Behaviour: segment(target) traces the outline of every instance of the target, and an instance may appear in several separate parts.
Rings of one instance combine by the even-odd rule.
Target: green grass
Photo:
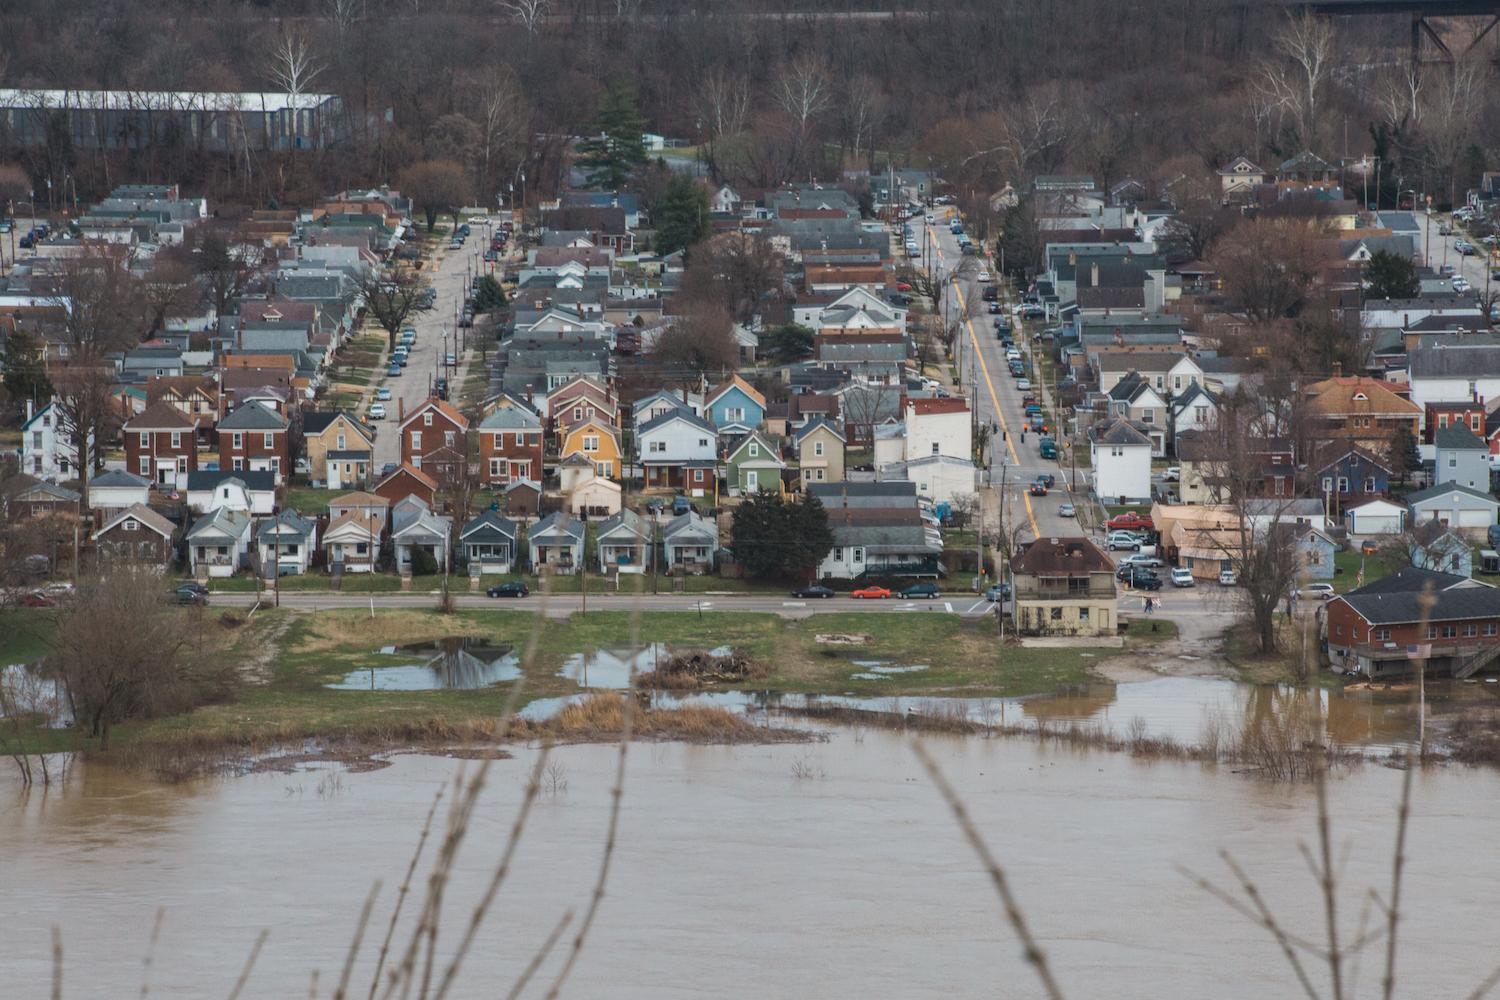
[[[288,488],[285,499],[285,505],[293,508],[303,515],[318,514],[327,514],[330,500],[350,491],[344,490],[318,489],[303,486]]]
[[[1356,548],[1348,550],[1336,552],[1334,557],[1335,575],[1332,582],[1336,592],[1343,593],[1359,587],[1358,576],[1362,563],[1364,571],[1364,583],[1371,583],[1387,575],[1389,568],[1382,559],[1376,556],[1363,556]]]
[[[55,632],[55,622],[51,615],[44,609],[19,609],[0,613],[0,665],[35,662],[44,655]]]

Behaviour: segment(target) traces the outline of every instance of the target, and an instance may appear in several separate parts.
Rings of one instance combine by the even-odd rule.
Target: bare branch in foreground
[[[547,957],[551,954],[573,917],[573,910],[568,910],[562,916],[531,960],[508,994],[506,1000],[517,1000]]]
[[[247,959],[246,963],[227,1000],[236,1000],[244,989],[262,948],[269,934],[269,930],[263,929],[258,936]]]

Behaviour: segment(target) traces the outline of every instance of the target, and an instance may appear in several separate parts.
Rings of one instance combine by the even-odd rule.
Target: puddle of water
[[[674,650],[663,643],[652,643],[640,650],[622,649],[601,649],[572,654],[567,657],[557,675],[572,680],[581,687],[593,689],[623,690],[629,686],[632,673],[639,674],[655,670],[659,662],[685,651],[681,648]],[[730,656],[734,651],[731,645],[721,645],[708,649],[707,654],[714,657]]]
[[[402,646],[387,646],[377,650],[377,655],[415,658],[417,662],[388,665],[376,665],[351,671],[339,681],[325,686],[335,689],[377,691],[404,691],[446,689],[472,690],[518,679],[521,675],[518,658],[510,645],[496,645],[469,637],[451,637],[432,642]]]
[[[37,664],[13,664],[0,668],[0,688],[4,693],[4,703],[13,705],[18,713],[41,715],[45,720],[48,728],[63,728],[72,724],[71,710],[60,682],[42,675]]]
[[[865,661],[871,664],[868,670],[853,674],[850,678],[865,680],[879,680],[888,679],[894,675],[923,672],[929,669],[928,665],[922,664],[899,666],[890,665],[884,661]],[[866,664],[854,661],[856,665],[863,666]]]
[[[522,719],[535,722],[541,722],[551,718],[568,706],[585,700],[588,696],[584,694],[574,694],[565,696],[538,699],[529,703],[518,712],[517,716]]]

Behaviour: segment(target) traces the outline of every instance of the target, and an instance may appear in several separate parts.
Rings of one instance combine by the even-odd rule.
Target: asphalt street
[[[1500,282],[1493,279],[1493,273],[1500,268],[1500,260],[1489,262],[1487,255],[1491,248],[1474,239],[1469,239],[1478,252],[1467,256],[1461,254],[1454,248],[1458,239],[1468,239],[1460,230],[1445,236],[1439,233],[1440,224],[1451,221],[1448,215],[1418,212],[1415,216],[1424,228],[1423,245],[1418,248],[1429,266],[1436,270],[1446,264],[1453,265],[1456,275],[1461,275],[1470,283],[1472,291],[1484,295],[1491,292],[1500,293]]]

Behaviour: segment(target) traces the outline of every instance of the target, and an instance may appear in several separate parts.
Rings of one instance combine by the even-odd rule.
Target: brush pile
[[[636,686],[640,688],[662,690],[693,690],[718,684],[730,684],[744,682],[756,675],[755,666],[746,655],[732,650],[728,655],[717,656],[704,652],[683,653],[658,662],[655,670],[636,676]]]

